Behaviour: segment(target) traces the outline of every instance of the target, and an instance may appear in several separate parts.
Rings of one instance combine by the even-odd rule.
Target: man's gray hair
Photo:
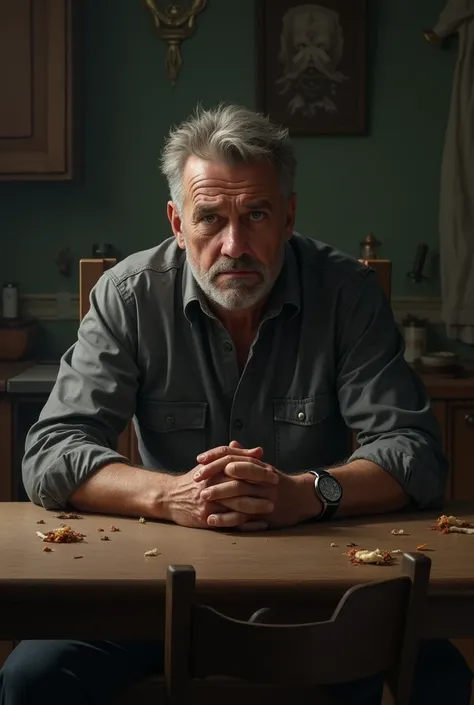
[[[221,104],[217,107],[208,111],[198,107],[191,117],[176,128],[172,129],[165,143],[161,160],[161,169],[167,180],[171,199],[181,213],[184,199],[182,177],[186,161],[192,155],[205,160],[219,162],[231,165],[266,161],[274,165],[277,170],[283,192],[287,197],[293,193],[296,169],[296,161],[292,147],[288,139],[288,130],[274,124],[265,116],[243,107],[232,105]]]

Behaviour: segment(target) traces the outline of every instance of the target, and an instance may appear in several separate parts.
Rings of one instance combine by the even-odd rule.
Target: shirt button
[[[174,425],[175,421],[174,417],[172,416],[167,416],[165,420],[166,424],[170,427]]]
[[[243,421],[240,419],[236,419],[233,424],[235,429],[240,430],[243,428]]]
[[[233,348],[232,344],[228,341],[226,341],[225,343],[224,341],[223,347],[224,351],[228,353],[232,352]]]
[[[299,413],[298,411],[297,417],[299,421],[304,421],[306,418],[305,412],[301,411]]]

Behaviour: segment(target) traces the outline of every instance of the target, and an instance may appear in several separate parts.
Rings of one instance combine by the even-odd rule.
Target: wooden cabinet
[[[73,35],[72,0],[0,0],[0,180],[63,180],[72,178],[73,124]]]
[[[474,499],[474,467],[473,462],[474,440],[474,400],[466,402],[453,402],[449,404],[448,421],[449,455],[451,459],[452,466],[456,470],[452,473],[451,482],[451,491],[454,499]]]

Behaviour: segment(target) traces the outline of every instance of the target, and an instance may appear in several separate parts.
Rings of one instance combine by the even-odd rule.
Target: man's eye
[[[266,214],[260,211],[253,211],[250,213],[250,217],[254,222],[258,222],[264,219],[265,215]]]
[[[202,218],[202,222],[205,224],[209,224],[210,225],[215,223],[216,216],[214,215],[207,215]]]

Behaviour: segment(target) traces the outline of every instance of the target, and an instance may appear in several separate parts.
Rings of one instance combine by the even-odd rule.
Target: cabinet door
[[[0,0],[0,180],[35,179],[70,179],[72,174],[71,156],[72,148],[72,0]]]
[[[473,462],[474,446],[474,402],[454,402],[449,405],[449,440],[451,463],[451,474],[452,500],[474,500],[474,466]]]

